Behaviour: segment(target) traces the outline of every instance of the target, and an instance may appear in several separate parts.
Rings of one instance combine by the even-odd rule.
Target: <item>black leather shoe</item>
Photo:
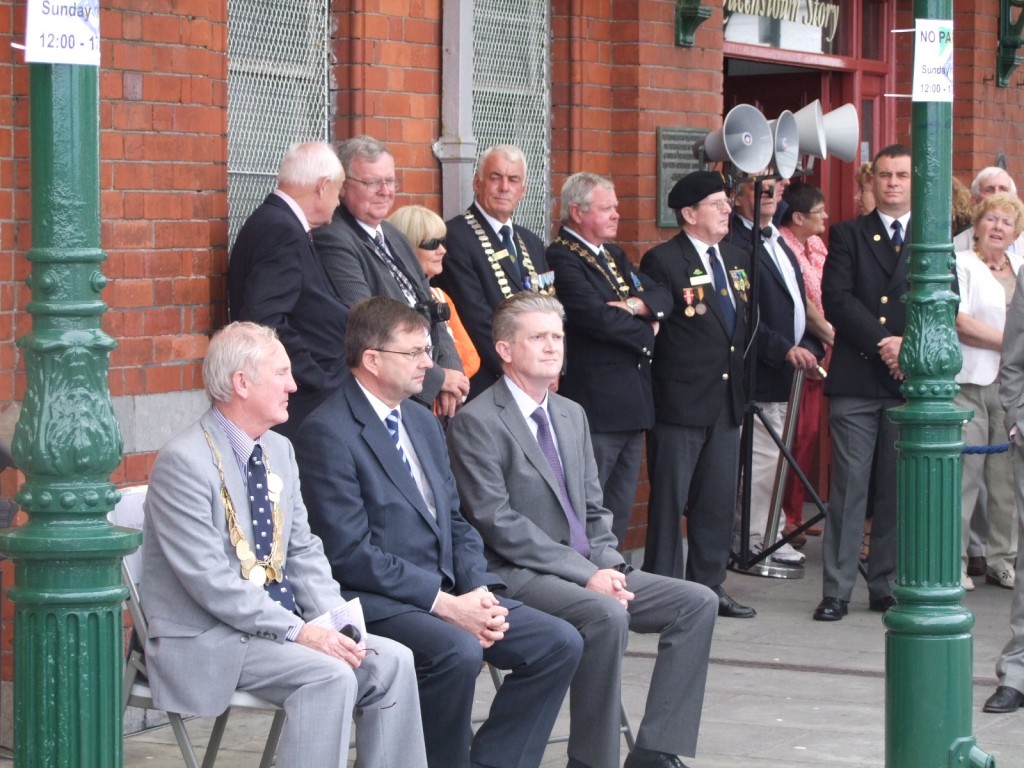
[[[643,750],[644,754],[643,757],[633,751],[627,756],[623,768],[686,768],[685,764],[676,756],[668,753],[653,752],[649,750]]]
[[[968,576],[982,576],[986,574],[987,569],[987,565],[985,557],[979,556],[972,556],[967,559],[966,572]]]
[[[713,588],[719,598],[718,616],[730,618],[752,618],[756,616],[756,610],[752,608],[738,603],[720,587]]]
[[[833,597],[824,597],[814,611],[813,619],[817,621],[840,621],[848,612],[848,602],[841,599]]]
[[[871,598],[869,601],[869,610],[877,612],[884,613],[896,604],[896,599],[891,595],[878,598]]]
[[[983,707],[983,712],[990,713],[1013,713],[1024,705],[1024,693],[1014,688],[1008,686],[1000,685],[996,690],[986,701]]]

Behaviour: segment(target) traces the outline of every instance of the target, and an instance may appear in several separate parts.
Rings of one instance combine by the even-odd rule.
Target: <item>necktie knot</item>
[[[549,423],[546,412],[543,407],[539,406],[531,413],[531,418],[540,426],[547,427]]]
[[[262,464],[263,453],[262,446],[257,443],[253,449],[250,458],[250,463],[256,466],[261,466]]]

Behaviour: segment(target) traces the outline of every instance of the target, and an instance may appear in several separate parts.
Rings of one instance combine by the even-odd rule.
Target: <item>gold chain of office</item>
[[[253,550],[239,524],[234,506],[227,488],[221,457],[208,432],[204,428],[204,436],[213,454],[221,485],[221,498],[225,511],[230,541],[241,564],[241,577],[261,588],[268,582],[282,582],[284,577],[283,530],[283,515],[277,500],[271,497],[271,512],[273,528],[273,539],[269,556],[262,559],[257,559]],[[272,475],[267,455],[263,454],[263,462],[268,474],[268,497],[278,496],[281,489],[271,490],[269,479]]]
[[[514,293],[499,262],[505,256],[512,257],[505,248],[496,252],[492,246],[490,237],[484,231],[482,226],[471,210],[467,210],[464,217],[481,244],[504,298],[510,298]],[[530,288],[535,292],[539,292],[539,283],[538,276],[525,244],[513,227],[512,231],[518,242],[524,269],[530,276]]]

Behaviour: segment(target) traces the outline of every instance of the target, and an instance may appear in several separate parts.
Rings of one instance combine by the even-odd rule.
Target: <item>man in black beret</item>
[[[719,616],[750,619],[756,611],[735,602],[724,590],[737,486],[740,427],[744,408],[743,377],[743,351],[747,320],[748,260],[745,252],[721,241],[728,234],[731,206],[722,175],[701,170],[682,177],[669,192],[668,205],[674,210],[682,232],[644,254],[640,270],[670,290],[674,301],[672,313],[662,321],[653,363],[655,426],[648,434],[647,450],[650,490],[644,570],[668,576],[684,577],[712,588],[719,595]],[[684,565],[679,518],[686,511],[688,554]]]

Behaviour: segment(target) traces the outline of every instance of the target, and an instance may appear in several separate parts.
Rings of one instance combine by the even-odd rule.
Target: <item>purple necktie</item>
[[[569,526],[570,536],[570,544],[574,550],[586,558],[590,557],[590,547],[584,527],[575,512],[571,503],[567,489],[561,463],[552,437],[546,412],[543,407],[539,407],[530,415],[537,425],[537,439],[540,447],[555,477],[562,496],[563,510]]]

